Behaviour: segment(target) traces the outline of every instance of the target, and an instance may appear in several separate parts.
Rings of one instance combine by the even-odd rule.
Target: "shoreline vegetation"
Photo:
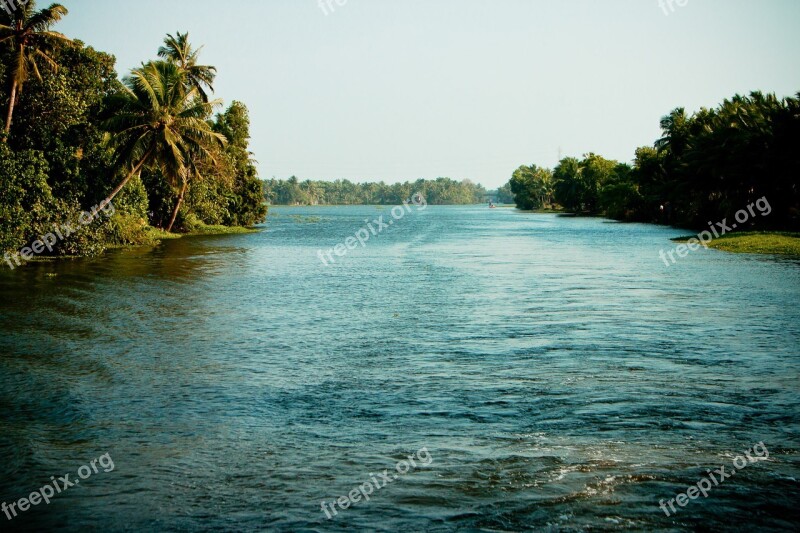
[[[307,180],[300,182],[297,177],[293,176],[286,180],[271,179],[264,182],[265,197],[271,206],[301,206],[388,205],[393,206],[401,204],[416,194],[421,194],[430,205],[474,205],[487,203],[492,194],[482,186],[466,179],[459,181],[443,177],[432,180],[419,179],[414,182],[407,182],[388,185],[383,182],[354,183],[348,180],[324,181]]]
[[[800,257],[800,233],[784,232],[738,232],[717,238],[708,243],[709,248],[730,253],[745,254],[780,255],[787,256]],[[677,243],[686,243],[697,236],[683,236],[671,240]]]
[[[245,104],[235,101],[223,110],[220,99],[211,99],[218,69],[200,62],[200,50],[190,43],[188,34],[167,35],[153,57],[119,80],[115,57],[53,30],[69,11],[58,3],[38,11],[32,0],[12,12],[0,11],[0,104],[8,107],[0,139],[0,254],[16,257],[58,224],[77,219],[90,205],[102,210],[113,205],[113,214],[88,224],[81,232],[48,248],[44,255],[54,257],[93,256],[111,248],[152,244],[181,235],[210,235],[246,233],[267,219],[269,205],[398,205],[415,193],[421,193],[430,205],[515,204],[520,210],[569,216],[601,216],[620,221],[654,223],[692,230],[728,218],[759,199],[767,199],[774,208],[769,217],[753,218],[741,231],[710,244],[718,250],[797,254],[800,226],[800,161],[795,152],[800,143],[800,95],[782,99],[760,92],[734,96],[713,109],[704,108],[691,115],[680,107],[661,119],[662,137],[652,145],[637,149],[632,164],[610,160],[594,153],[562,159],[553,170],[533,165],[518,167],[507,184],[492,192],[470,181],[444,178],[392,184],[330,181],[259,179],[249,145],[249,114]]]
[[[534,165],[518,167],[501,191],[511,194],[518,209],[535,212],[544,209],[562,209],[573,216],[601,216],[618,221],[652,223],[690,230],[705,230],[712,222],[739,221],[738,230],[711,241],[709,247],[729,252],[800,255],[800,159],[796,156],[800,142],[800,95],[780,99],[773,94],[753,92],[748,96],[736,95],[713,109],[703,108],[690,116],[684,108],[677,108],[660,120],[662,135],[653,145],[637,148],[632,164],[607,159],[592,152],[581,158],[565,157],[552,170]],[[749,216],[740,222],[739,214],[760,202],[772,207],[761,217]]]
[[[114,248],[152,244],[185,235],[245,233],[266,219],[268,207],[249,147],[249,113],[244,103],[234,101],[224,109],[221,100],[212,98],[217,68],[202,64],[199,53],[186,34],[167,35],[153,56],[120,80],[115,69],[115,57],[53,30],[70,12],[58,3],[37,11],[36,2],[32,0],[12,10],[0,10],[0,104],[5,110],[0,142],[0,254],[17,262],[22,251],[34,248],[52,228],[76,220],[91,207],[112,213],[107,217],[97,217],[74,234],[50,246],[35,258],[92,256]]]
[[[800,258],[800,233],[796,232],[770,231],[742,231],[718,237],[707,243],[709,248],[730,253],[745,254],[795,256]],[[538,214],[556,214],[567,217],[596,217],[605,216],[598,214],[592,215],[572,213],[561,208],[548,208],[550,209],[520,210],[525,213]],[[696,239],[698,235],[688,235],[670,239],[673,243],[686,244],[692,239]],[[514,206],[496,206],[500,208],[514,208],[519,209]],[[616,220],[623,223],[632,221]]]
[[[134,249],[142,247],[155,247],[160,245],[162,241],[177,240],[185,238],[215,236],[253,234],[263,232],[261,228],[254,227],[230,226],[205,226],[194,230],[190,232],[178,233],[169,233],[164,230],[152,227],[147,230],[147,234],[143,240],[136,244],[124,244],[108,245],[105,251],[118,250]],[[84,255],[38,255],[26,261],[28,263],[51,263],[57,261],[69,259],[79,259],[89,257]]]

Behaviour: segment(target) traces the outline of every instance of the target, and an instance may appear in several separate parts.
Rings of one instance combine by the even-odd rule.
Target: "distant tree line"
[[[720,221],[766,196],[774,211],[769,217],[751,220],[763,228],[800,230],[800,96],[781,99],[772,94],[754,92],[747,96],[735,96],[714,109],[703,109],[690,116],[680,107],[661,119],[662,137],[651,147],[638,148],[632,165],[606,159],[590,152],[581,159],[571,157],[563,158],[552,171],[534,165],[521,167],[514,172],[508,185],[519,208],[529,210],[555,206],[580,214],[600,214],[619,220],[664,223],[693,228],[706,227],[709,221]]]
[[[52,253],[82,255],[99,252],[110,245],[152,242],[153,228],[188,230],[201,225],[252,225],[265,219],[266,210],[261,185],[248,149],[249,123],[247,108],[238,101],[219,113],[220,100],[209,100],[216,74],[215,67],[202,65],[186,34],[168,35],[154,60],[137,67],[121,82],[116,75],[114,57],[56,32],[52,28],[69,12],[58,3],[37,11],[34,1],[18,2],[15,11],[0,10],[0,105],[5,106],[0,137],[0,252],[18,250],[52,228],[53,224],[77,220],[80,213],[92,206],[113,201],[115,216],[95,223],[59,245]]]
[[[293,176],[287,180],[270,179],[264,182],[265,196],[270,203],[276,205],[398,205],[420,192],[428,203],[434,205],[464,205],[484,203],[488,196],[485,188],[468,180],[457,181],[447,178],[439,178],[435,180],[420,180],[389,185],[383,182],[373,183],[354,183],[348,180],[324,181],[299,180]]]
[[[514,203],[515,195],[511,189],[510,184],[507,183],[496,190],[489,193],[495,197],[495,201],[501,204],[510,204]]]

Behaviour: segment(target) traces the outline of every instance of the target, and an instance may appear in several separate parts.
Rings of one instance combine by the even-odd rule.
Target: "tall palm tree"
[[[52,50],[60,43],[72,44],[71,40],[62,34],[49,29],[68,14],[68,10],[60,4],[53,4],[39,11],[34,11],[36,1],[32,0],[24,4],[18,1],[16,9],[0,18],[0,45],[10,45],[13,49],[11,71],[11,90],[2,142],[6,142],[11,127],[14,109],[25,82],[29,80],[31,73],[41,81],[42,77],[39,68],[39,61],[53,70],[59,69],[57,63],[51,56]]]
[[[553,175],[553,185],[555,200],[566,208],[571,210],[580,211],[584,192],[583,181],[582,177],[583,169],[581,163],[577,158],[572,157],[568,157],[561,160],[554,170]]]
[[[164,41],[164,45],[158,49],[158,56],[177,65],[184,71],[189,87],[196,89],[204,102],[209,102],[207,91],[214,92],[213,83],[216,77],[216,68],[212,66],[198,65],[199,54],[202,48],[194,50],[188,40],[189,36],[188,32],[183,34],[177,32],[176,36],[168,34]]]
[[[190,158],[190,162],[182,168],[180,174],[181,186],[178,198],[169,223],[166,229],[167,232],[171,232],[184,199],[190,180],[195,176],[199,177],[199,172],[197,172],[196,164],[196,160]]]
[[[212,148],[207,152],[201,152],[195,147],[187,156],[186,164],[184,166],[178,177],[180,182],[170,182],[173,187],[178,193],[178,198],[166,231],[171,232],[185,198],[188,189],[191,182],[203,180],[204,172],[218,172],[221,166],[221,161],[224,159],[221,153],[222,144],[205,148]]]
[[[305,180],[301,186],[302,190],[306,193],[308,201],[310,205],[317,205],[319,202],[319,190],[315,183],[310,180]]]
[[[685,108],[677,108],[668,115],[662,118],[660,124],[663,133],[661,138],[655,142],[655,147],[660,151],[664,151],[673,155],[678,155],[682,154],[687,146],[689,139],[689,126],[691,121],[690,117],[686,114]]]
[[[227,138],[213,131],[206,119],[220,102],[204,102],[199,98],[196,88],[186,92],[185,73],[176,65],[170,62],[158,61],[146,64],[132,72],[125,80],[123,91],[109,97],[107,109],[108,117],[104,122],[104,128],[112,135],[111,142],[117,153],[119,166],[130,169],[124,179],[100,205],[101,209],[110,203],[134,175],[138,174],[145,166],[157,168],[171,184],[188,182],[187,173],[191,171],[193,158],[207,158],[213,160],[214,145],[223,146],[227,144]]]

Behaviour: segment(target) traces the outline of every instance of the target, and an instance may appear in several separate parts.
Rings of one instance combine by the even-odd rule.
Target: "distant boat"
[[[495,209],[496,207],[494,203],[490,202],[489,204],[489,208],[491,209]]]

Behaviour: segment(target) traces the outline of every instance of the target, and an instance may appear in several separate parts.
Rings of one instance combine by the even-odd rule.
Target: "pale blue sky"
[[[193,43],[205,45],[202,60],[218,67],[217,97],[244,101],[251,110],[253,147],[262,178],[279,177],[394,181],[437,177],[468,178],[493,188],[506,182],[517,165],[526,164],[555,165],[558,155],[580,155],[589,151],[628,162],[638,146],[651,144],[659,136],[658,119],[679,105],[691,110],[718,104],[723,98],[757,89],[788,96],[800,92],[800,0],[691,0],[666,16],[656,0],[348,0],[326,16],[316,0],[60,0],[72,11],[59,30],[117,56],[120,75],[153,56],[166,33],[189,30]]]

